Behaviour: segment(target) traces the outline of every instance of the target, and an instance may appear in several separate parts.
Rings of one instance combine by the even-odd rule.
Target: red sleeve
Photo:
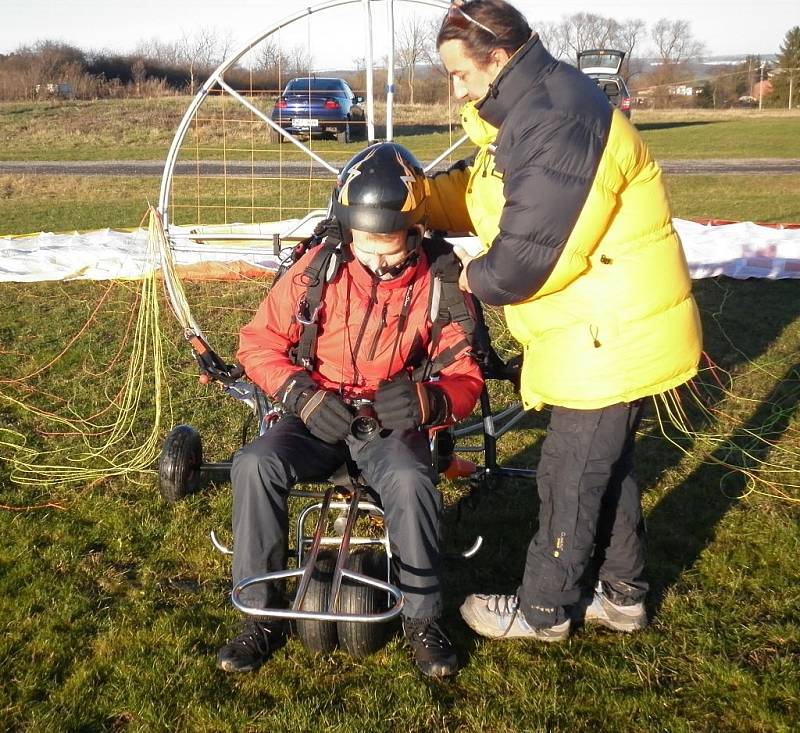
[[[274,284],[266,298],[262,301],[253,319],[241,328],[237,358],[244,368],[249,378],[268,394],[274,397],[280,388],[293,373],[305,371],[292,363],[289,354],[289,348],[298,342],[300,331],[295,315],[299,299],[306,290],[306,286],[295,284],[296,273],[303,272],[302,258],[293,268],[295,272],[289,271]]]
[[[457,422],[467,417],[472,411],[479,398],[484,381],[477,361],[472,357],[470,349],[466,342],[466,334],[461,327],[450,322],[442,330],[437,353],[463,341],[465,346],[460,350],[456,359],[439,373],[439,378],[436,383],[445,393],[450,404],[453,420]]]

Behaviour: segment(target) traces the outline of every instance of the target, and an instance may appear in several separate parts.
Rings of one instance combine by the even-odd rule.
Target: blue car
[[[318,77],[300,77],[290,80],[272,110],[271,119],[292,135],[314,137],[334,136],[340,143],[366,139],[365,113],[361,105],[363,98],[355,95],[346,81],[340,78]],[[276,130],[270,129],[270,139],[274,142],[284,139]]]

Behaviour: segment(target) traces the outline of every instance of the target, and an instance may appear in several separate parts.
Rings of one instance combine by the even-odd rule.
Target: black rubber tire
[[[321,552],[306,594],[302,610],[311,611],[322,611],[326,609],[332,583],[333,572],[335,567],[335,555],[327,552]],[[329,653],[337,646],[337,623],[303,619],[299,619],[295,622],[297,634],[305,647],[310,651],[316,653]]]
[[[359,658],[367,656],[379,650],[386,641],[388,623],[340,622],[336,625],[340,644],[352,657]],[[341,613],[370,614],[386,610],[387,593],[370,586],[344,578],[341,586],[338,608]],[[353,571],[381,580],[385,580],[386,557],[383,551],[371,550],[365,550],[351,554],[349,566]]]
[[[162,496],[168,503],[173,503],[198,490],[201,482],[201,473],[200,469],[203,459],[202,443],[199,431],[188,425],[178,425],[172,429],[163,444],[159,462],[159,488]]]

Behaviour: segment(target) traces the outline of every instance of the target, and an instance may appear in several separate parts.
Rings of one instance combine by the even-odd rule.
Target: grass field
[[[798,504],[754,492],[744,476],[713,462],[745,463],[744,450],[781,468],[775,483],[797,501],[800,497],[800,301],[797,281],[738,281],[715,279],[695,282],[708,354],[732,376],[732,396],[714,395],[712,418],[693,417],[700,436],[679,451],[662,437],[653,412],[639,435],[639,471],[649,532],[650,629],[629,638],[593,629],[579,629],[566,644],[546,647],[529,642],[489,642],[475,638],[458,617],[457,606],[469,591],[514,592],[535,525],[536,496],[531,482],[507,482],[457,513],[456,506],[468,489],[461,483],[444,483],[446,547],[463,548],[480,532],[486,544],[474,561],[445,564],[446,621],[465,666],[456,679],[440,682],[420,679],[398,635],[374,656],[355,662],[342,653],[314,657],[293,638],[258,675],[235,677],[214,670],[214,652],[228,637],[237,617],[227,598],[229,562],[211,548],[207,532],[216,528],[229,541],[230,487],[214,486],[172,507],[162,503],[150,473],[133,482],[115,478],[49,490],[10,482],[11,465],[0,462],[0,731],[554,731],[795,731],[800,717],[800,515]],[[9,402],[9,395],[45,409],[94,415],[107,407],[127,369],[127,353],[119,350],[138,297],[135,283],[0,284],[0,427],[26,434],[33,445],[48,445],[52,423]],[[157,179],[1,176],[0,213],[4,232],[137,225]],[[799,176],[675,176],[667,179],[677,215],[800,222]],[[200,428],[209,460],[225,459],[236,446],[244,411],[234,400],[196,384],[194,364],[166,310],[162,327],[171,403],[161,431],[183,421]],[[189,286],[188,294],[200,323],[213,323],[219,351],[231,354],[238,327],[265,292],[260,282]],[[526,467],[536,464],[547,415],[534,414],[501,443],[501,460]],[[53,367],[15,384],[13,378],[38,372],[77,334],[75,344]],[[146,428],[154,413],[153,395],[143,393],[139,428]],[[503,349],[512,349],[499,318],[492,319],[495,338]],[[719,143],[720,152],[749,135],[746,129]],[[60,444],[79,446],[76,436],[62,436]],[[678,127],[686,136],[708,127]],[[509,397],[495,390],[495,405]],[[48,504],[22,512],[12,507]]]
[[[58,161],[63,160],[162,160],[166,155],[177,125],[191,100],[187,96],[155,99],[103,100],[93,102],[21,103],[0,103],[0,160]],[[800,158],[800,144],[797,133],[800,115],[797,111],[693,111],[634,111],[633,120],[658,159],[751,158]],[[190,127],[189,140],[196,138],[203,149],[202,159],[221,159],[223,148],[230,148],[229,157],[248,160],[252,148],[266,156],[276,154],[278,146],[267,145],[263,125],[237,102],[215,98],[207,101],[198,113],[198,120]],[[457,105],[449,108],[445,105],[397,106],[395,137],[425,160],[431,159],[461,135],[457,122]],[[329,152],[338,147],[332,141],[315,141],[313,148]],[[262,99],[258,103],[263,109],[271,108],[271,103]],[[375,114],[379,123],[383,118],[379,104]],[[449,118],[454,124],[451,129],[445,124]],[[339,148],[346,160],[346,149]]]

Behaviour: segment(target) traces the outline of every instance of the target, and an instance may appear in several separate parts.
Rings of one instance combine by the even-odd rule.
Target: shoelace
[[[487,609],[491,612],[503,616],[515,614],[519,605],[519,598],[515,595],[491,595],[487,597]]]
[[[252,650],[260,654],[265,654],[269,649],[271,636],[273,629],[254,623],[243,625],[241,633],[232,641],[244,646],[247,650]]]
[[[422,630],[413,633],[422,643],[427,649],[434,648],[447,649],[453,646],[451,642],[438,625],[435,622],[430,624]]]

